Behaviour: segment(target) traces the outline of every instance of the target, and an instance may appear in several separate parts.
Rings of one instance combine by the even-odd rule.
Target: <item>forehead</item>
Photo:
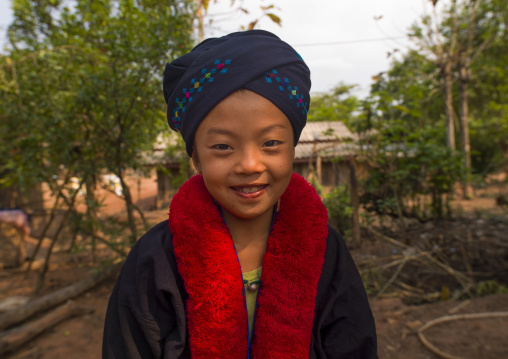
[[[290,122],[287,117],[280,109],[267,99],[249,90],[240,90],[227,97],[214,107],[201,123],[196,131],[196,135],[213,134],[229,131],[245,135],[254,134],[258,131],[274,130],[287,131],[292,135],[293,130]]]

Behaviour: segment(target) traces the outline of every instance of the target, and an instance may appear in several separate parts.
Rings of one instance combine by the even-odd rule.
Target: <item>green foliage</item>
[[[144,170],[142,151],[151,150],[158,132],[166,130],[165,111],[160,82],[165,63],[188,51],[192,45],[193,2],[185,0],[156,1],[150,0],[107,0],[95,1],[13,0],[14,20],[8,30],[9,46],[0,59],[0,132],[7,134],[0,144],[0,161],[1,184],[5,186],[18,185],[25,188],[36,182],[47,182],[54,191],[58,190],[62,178],[66,181],[74,175],[89,183],[96,181],[102,173],[112,172],[122,179],[128,169]],[[128,186],[122,181],[123,190],[130,221],[133,207]],[[91,204],[95,200],[90,198],[87,203]],[[89,213],[96,212],[89,206]]]
[[[384,126],[375,140],[371,141],[371,146],[365,154],[370,169],[368,177],[362,183],[363,190],[362,201],[368,211],[396,216],[404,215],[424,220],[431,218],[442,217],[450,213],[445,195],[452,193],[454,184],[461,179],[463,172],[462,160],[459,153],[454,153],[442,143],[442,131],[430,126],[425,127],[419,131],[409,132],[404,122],[400,120],[394,120]]]
[[[503,119],[502,115],[483,119],[472,119],[470,128],[472,153],[471,154],[473,173],[480,177],[478,179],[484,179],[488,174],[498,172],[504,168],[508,170],[507,158],[505,158],[508,147],[508,111]]]
[[[141,164],[140,152],[150,148],[158,132],[165,128],[164,104],[161,100],[160,85],[161,73],[165,62],[189,49],[192,28],[187,1],[175,1],[160,3],[152,1],[111,0],[98,2],[80,1],[71,2],[15,0],[13,4],[15,20],[8,30],[12,48],[4,58],[1,114],[10,137],[3,143],[2,152],[15,151],[19,156],[3,166],[6,170],[18,168],[18,182],[24,177],[40,180],[31,170],[42,171],[49,165],[75,167],[77,175],[105,168],[119,174],[127,168],[138,168]]]
[[[171,184],[173,188],[178,188],[187,180],[188,180],[191,173],[191,158],[188,157],[185,143],[180,135],[174,132],[167,131],[162,134],[162,138],[164,138],[164,143],[171,144],[164,149],[165,157],[173,161],[177,161],[179,163],[178,170],[178,174],[173,176],[171,180]],[[172,173],[167,169],[160,166],[158,169],[168,176]]]
[[[479,296],[483,296],[491,294],[504,294],[508,293],[508,287],[502,284],[501,284],[495,280],[486,280],[488,281],[483,281],[479,282],[476,286],[476,292]]]
[[[471,66],[472,75],[470,89],[471,139],[473,168],[475,172],[484,176],[490,173],[508,169],[508,72],[506,64],[508,63],[508,2],[501,0],[482,0],[479,5],[475,29],[474,46],[478,46],[486,40],[488,44]]]
[[[308,115],[308,121],[342,121],[348,126],[355,126],[360,103],[356,96],[352,95],[352,91],[356,88],[356,85],[348,85],[341,83],[328,93],[313,94],[311,99],[311,103]]]
[[[364,287],[368,296],[371,296],[377,294],[381,288],[379,284],[381,283],[385,283],[386,279],[383,274],[382,271],[377,268],[366,268],[364,269],[360,269],[360,273]]]
[[[448,56],[453,63],[454,78],[453,99],[454,112],[459,115],[458,74],[458,57],[464,58],[469,68],[468,95],[471,150],[472,160],[472,174],[484,177],[490,173],[508,169],[508,76],[506,64],[508,60],[508,2],[501,0],[464,0],[452,2],[444,6],[442,14],[437,18],[426,15],[411,27],[409,34],[414,41],[416,49],[405,54],[402,59],[393,63],[386,80],[381,89],[388,92],[396,103],[405,107],[417,109],[423,116],[414,119],[413,123],[419,126],[435,123],[440,125],[441,117],[439,113],[444,107],[438,63]],[[421,92],[420,96],[411,95],[411,89]],[[378,93],[380,88],[375,84],[372,94]],[[457,130],[456,143],[460,141]],[[403,75],[399,80],[396,73]]]
[[[353,208],[351,204],[350,196],[348,187],[345,185],[339,185],[331,190],[329,193],[323,196],[323,202],[328,211],[329,220],[329,224],[343,235],[346,239],[351,237]]]
[[[427,125],[434,125],[441,120],[444,106],[439,86],[436,86],[436,75],[435,66],[426,58],[417,51],[411,50],[400,60],[394,59],[389,70],[379,76],[371,88],[371,111],[373,115],[371,119],[371,127],[379,127],[385,120],[398,119],[403,120],[408,131],[416,131],[420,128]]]
[[[508,75],[506,64],[508,60],[508,2],[500,0],[479,0],[475,2],[464,0],[447,5],[438,18],[426,15],[411,27],[409,35],[417,46],[405,53],[395,56],[389,70],[376,75],[368,98],[360,101],[351,95],[352,86],[341,84],[329,93],[312,97],[309,120],[343,120],[350,129],[359,132],[370,130],[361,145],[364,151],[358,159],[365,161],[370,169],[368,178],[362,183],[362,201],[369,211],[397,216],[411,216],[423,220],[449,215],[449,202],[455,183],[466,178],[475,178],[480,182],[490,173],[508,169]],[[467,60],[470,71],[468,86],[469,121],[472,164],[472,175],[467,173],[463,163],[463,154],[446,148],[444,102],[440,64],[448,58],[453,62],[453,112],[459,114],[457,59],[460,53]],[[460,143],[460,128],[456,128],[456,142]],[[472,12],[472,5],[476,6],[475,17]]]

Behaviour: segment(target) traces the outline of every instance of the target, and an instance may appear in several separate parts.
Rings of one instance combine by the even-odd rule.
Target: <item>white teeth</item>
[[[247,193],[252,193],[263,189],[264,187],[265,186],[261,186],[259,187],[241,187],[237,188],[240,192]]]

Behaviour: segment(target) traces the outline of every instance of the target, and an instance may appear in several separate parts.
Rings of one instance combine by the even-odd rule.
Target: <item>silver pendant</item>
[[[259,286],[257,285],[259,284],[251,283],[253,284],[248,284],[247,289],[251,292],[255,292],[257,291]]]

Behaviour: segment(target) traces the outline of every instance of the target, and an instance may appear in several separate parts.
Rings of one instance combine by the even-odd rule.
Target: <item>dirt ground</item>
[[[429,321],[446,315],[457,314],[495,312],[506,312],[508,307],[508,294],[494,294],[469,299],[437,301],[421,305],[410,305],[399,296],[395,296],[386,290],[385,295],[371,299],[371,305],[376,321],[378,336],[378,352],[380,358],[400,358],[431,359],[440,358],[428,350],[417,336],[417,329]],[[94,307],[94,313],[65,321],[50,329],[5,359],[37,358],[46,359],[52,358],[83,359],[100,358],[103,325],[108,299],[114,283],[114,278],[103,283],[75,300],[76,304]],[[488,359],[508,358],[508,316],[496,318],[459,320],[439,324],[424,331],[428,341],[444,352],[463,358]],[[92,264],[89,252],[70,253],[66,250],[68,246],[65,242],[56,248],[42,295],[47,294],[86,277],[92,268],[97,267],[102,259],[107,259],[111,254],[104,246],[97,246],[97,262]],[[26,278],[22,269],[0,269],[0,303],[6,298],[17,296],[30,296],[38,273],[32,271]],[[495,206],[495,194],[480,193],[476,200],[457,203],[466,214],[491,209],[491,216],[506,218],[505,227],[496,222],[494,239],[508,245],[508,212]],[[167,210],[152,210],[155,194],[152,182],[144,180],[140,184],[140,191],[133,191],[135,201],[147,210],[147,218],[153,224],[165,219]],[[356,260],[361,261],[370,256],[375,256],[378,242],[372,241],[361,248],[353,250],[353,255]],[[105,210],[110,214],[122,212],[121,201],[112,197]],[[421,234],[438,229],[439,224],[433,224],[431,229],[429,225],[420,228]],[[27,240],[28,251],[34,248],[37,240],[31,238]],[[47,247],[49,240],[45,240],[42,247]],[[142,198],[137,198],[138,193],[143,193]],[[462,220],[458,225],[465,225]]]

